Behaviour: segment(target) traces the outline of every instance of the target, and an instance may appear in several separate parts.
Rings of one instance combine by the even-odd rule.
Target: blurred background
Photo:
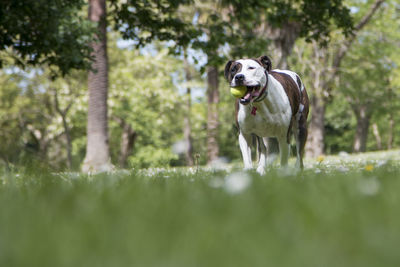
[[[194,165],[211,163],[217,160],[228,162],[241,161],[235,122],[234,98],[229,94],[229,87],[223,76],[224,64],[230,59],[268,55],[272,60],[273,68],[290,69],[300,74],[310,96],[311,106],[306,157],[314,158],[320,155],[394,149],[399,146],[400,78],[400,4],[394,0],[286,0],[208,1],[186,0],[159,1],[109,0],[74,1],[60,0],[16,1],[4,0],[0,5],[0,164],[6,167],[28,164],[40,164],[56,170],[101,170],[115,166],[123,168],[138,168]]]

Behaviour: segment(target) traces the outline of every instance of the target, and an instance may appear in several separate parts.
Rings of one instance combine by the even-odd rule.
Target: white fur
[[[248,169],[252,168],[251,150],[250,146],[252,139],[251,134],[255,134],[260,137],[262,137],[265,147],[268,147],[268,137],[277,137],[279,144],[281,166],[286,166],[288,161],[289,153],[289,145],[287,142],[287,133],[290,123],[292,115],[292,111],[288,97],[283,87],[273,76],[268,74],[267,97],[261,101],[246,105],[239,104],[238,117],[238,121],[240,129],[239,140],[240,147],[244,163],[244,168]],[[236,61],[242,64],[242,68],[240,72],[236,74],[244,74],[245,78],[244,85],[249,86],[259,85],[263,87],[267,80],[264,68],[254,60],[245,59]],[[266,166],[272,162],[269,158],[267,161],[267,152],[262,148],[260,155],[257,170],[260,174],[264,174]],[[273,70],[275,71],[285,73],[291,76],[296,83],[297,74],[293,72],[285,70]],[[251,114],[253,107],[257,108],[255,116]],[[231,86],[235,86],[235,80],[233,77]],[[293,130],[297,130],[297,122],[294,126]],[[299,151],[297,155],[299,162]]]
[[[266,81],[265,71],[263,67],[254,60],[250,60],[246,59],[236,61],[242,64],[242,68],[240,72],[238,73],[245,75],[246,79],[244,85],[247,86],[255,86],[259,85],[262,87],[265,85]],[[235,79],[232,79],[231,84],[232,88],[236,86],[236,83]]]

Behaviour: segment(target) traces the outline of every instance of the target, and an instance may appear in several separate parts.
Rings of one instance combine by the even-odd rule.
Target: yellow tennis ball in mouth
[[[236,87],[231,87],[230,90],[231,93],[234,97],[239,98],[243,97],[246,94],[247,90],[246,86],[240,86]]]

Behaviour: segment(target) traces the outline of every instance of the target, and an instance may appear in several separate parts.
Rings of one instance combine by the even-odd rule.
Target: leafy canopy
[[[94,29],[92,24],[82,16],[77,15],[82,9],[85,3],[84,0],[3,0],[0,3],[0,50],[13,56],[16,64],[22,66],[26,64],[32,65],[45,64],[58,67],[62,74],[67,73],[71,68],[80,69],[88,68],[90,64],[90,48],[89,43],[93,38]],[[0,68],[5,58],[0,55]]]

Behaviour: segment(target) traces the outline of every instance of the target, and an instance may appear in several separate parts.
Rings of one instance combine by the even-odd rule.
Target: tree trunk
[[[377,149],[380,150],[382,150],[382,141],[379,130],[378,125],[375,123],[372,124],[373,132],[373,133],[375,137],[377,145]]]
[[[361,106],[357,108],[356,107],[354,111],[357,119],[357,123],[356,130],[353,147],[353,152],[357,153],[366,151],[366,146],[367,142],[369,125],[371,116],[367,105],[361,105]]]
[[[325,117],[325,93],[327,90],[327,85],[324,74],[324,69],[320,67],[326,65],[327,56],[325,57],[327,51],[325,48],[321,48],[315,40],[312,44],[313,46],[313,55],[309,65],[312,71],[312,78],[310,82],[310,93],[311,117],[308,129],[308,134],[305,152],[305,156],[308,157],[314,158],[324,153],[324,135],[325,131],[324,127]]]
[[[394,133],[393,135],[395,122],[393,116],[393,115],[394,114],[390,113],[389,123],[388,136],[387,145],[387,149],[391,149],[393,148],[394,138]]]
[[[106,25],[106,0],[89,0],[89,19],[94,22],[98,22],[98,36],[99,42],[95,42],[91,44],[93,51],[94,60],[92,66],[93,70],[89,71],[88,80],[89,97],[88,110],[87,139],[86,154],[82,167],[82,172],[96,172],[107,171],[111,169],[109,150],[107,111],[108,83],[108,65],[107,48]]]
[[[316,157],[324,153],[324,132],[325,110],[325,105],[320,97],[315,96],[311,98],[311,118],[308,129],[308,134],[305,152],[306,156],[311,158]]]
[[[119,164],[121,168],[125,168],[127,165],[127,161],[128,157],[132,154],[133,147],[137,137],[137,135],[136,131],[132,128],[130,124],[125,121],[124,119],[114,115],[111,118],[119,124],[122,130],[120,145],[120,151],[118,159]]]
[[[184,118],[184,131],[183,129],[184,134],[184,138],[186,146],[185,157],[186,162],[187,166],[192,166],[194,165],[193,152],[193,147],[191,133],[192,132],[190,119],[191,101],[191,88],[187,87],[186,99],[186,110]]]
[[[122,132],[120,150],[119,161],[120,167],[125,168],[127,165],[127,161],[128,157],[132,154],[132,152],[137,135],[136,131],[134,131],[130,125],[124,121],[123,125],[121,125],[123,130]]]
[[[26,129],[30,132],[30,134],[36,143],[34,147],[36,151],[37,151],[39,156],[43,161],[47,161],[48,156],[47,154],[49,145],[51,140],[50,141],[49,135],[48,135],[46,130],[43,132],[38,129],[36,129],[33,125],[29,124],[25,124]]]
[[[288,62],[288,57],[291,53],[293,49],[294,45],[296,41],[299,36],[301,28],[301,24],[297,22],[287,22],[282,25],[278,28],[268,27],[267,25],[266,29],[265,34],[267,38],[272,40],[274,53],[273,54],[273,68],[285,69],[289,69]]]
[[[70,129],[67,122],[66,118],[66,114],[63,114],[62,119],[64,130],[65,135],[66,139],[67,147],[67,168],[70,169],[71,169],[72,165],[72,142],[71,138]]]
[[[191,89],[188,85],[186,93],[186,99],[185,103],[186,105],[185,110],[183,131],[184,135],[184,139],[186,146],[185,157],[186,165],[189,166],[193,166],[194,164],[193,151],[193,145],[191,133],[192,133],[191,123],[190,119],[191,113]],[[192,80],[192,76],[190,71],[189,64],[187,60],[187,54],[185,49],[184,54],[184,66],[185,70],[186,82],[188,82]]]
[[[56,89],[54,89],[54,102],[55,108],[57,112],[61,117],[63,125],[64,130],[64,134],[66,138],[67,156],[67,168],[71,170],[72,164],[72,140],[70,132],[70,129],[67,120],[67,114],[71,107],[73,103],[74,102],[70,102],[67,107],[63,110],[61,108],[58,99],[58,94]]]
[[[218,69],[214,66],[209,66],[207,72],[207,77],[208,87],[207,91],[208,103],[208,109],[207,132],[207,155],[208,163],[210,163],[218,158],[219,152],[219,147],[217,138],[218,134],[218,125],[219,127],[218,114],[219,93],[218,89],[219,85],[218,74]]]

